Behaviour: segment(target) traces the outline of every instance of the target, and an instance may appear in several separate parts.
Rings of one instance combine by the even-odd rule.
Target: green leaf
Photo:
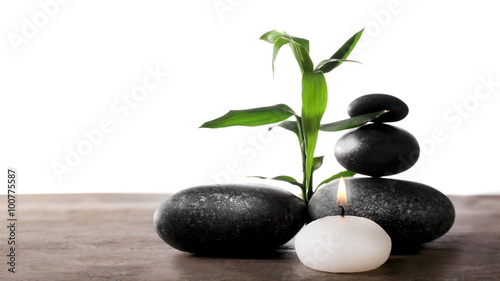
[[[323,162],[324,156],[317,156],[319,157],[314,157],[313,164],[313,171],[316,171],[317,170],[322,166]]]
[[[274,64],[278,53],[280,49],[283,45],[289,44],[296,59],[299,65],[300,69],[302,73],[307,72],[312,72],[314,67],[312,61],[309,56],[308,52],[304,46],[296,42],[292,39],[283,37],[280,37],[276,39],[273,49],[273,56],[272,63],[273,75],[274,73]]]
[[[358,32],[354,35],[348,40],[347,40],[341,48],[330,57],[330,59],[338,59],[345,60],[349,55],[359,40],[364,30],[363,28],[362,30]],[[342,61],[332,61],[330,62],[325,64],[318,69],[324,73],[327,73],[342,64]]]
[[[269,127],[268,131],[272,130],[275,127],[280,127],[290,131],[294,133],[299,137],[299,130],[297,124],[297,122],[293,121],[284,121],[280,123],[271,127]]]
[[[319,128],[321,119],[326,109],[328,95],[326,81],[322,72],[304,72],[302,79],[302,126],[305,143],[306,165],[305,164],[306,178],[306,187],[309,193],[308,195],[312,196],[311,176],[313,171],[314,156],[318,135]]]
[[[332,62],[352,62],[362,64],[361,62],[353,60],[339,59],[327,59],[322,61],[316,66],[316,67],[314,71],[322,71],[319,69],[325,65]]]
[[[301,152],[303,149],[303,139],[301,129],[301,117],[300,117],[296,115],[296,121],[285,121],[278,124],[269,128],[268,131],[272,130],[275,126],[281,127],[294,133],[297,137],[301,148]]]
[[[344,130],[361,126],[371,121],[388,112],[388,110],[383,110],[376,112],[357,116],[347,119],[326,124],[322,124],[318,130],[324,131],[331,132]]]
[[[291,108],[284,104],[280,104],[272,106],[243,110],[232,110],[223,116],[205,123],[200,128],[219,128],[233,126],[257,126],[271,124],[286,120],[286,119],[295,114]]]
[[[270,178],[259,176],[251,176],[254,177],[262,179],[268,179],[282,181],[287,182],[294,185],[298,186],[302,188],[302,184],[301,184],[296,180],[292,177],[284,175],[283,175],[272,178]]]
[[[317,186],[315,191],[322,185],[332,181],[341,177],[347,178],[345,177],[351,177],[355,175],[356,174],[350,171],[344,171],[339,173],[338,173],[325,180],[322,182]]]
[[[267,32],[260,37],[260,39],[266,41],[266,42],[274,44],[279,37],[284,37],[292,40],[300,44],[305,48],[308,53],[309,51],[309,41],[306,39],[291,36],[286,33],[282,31],[274,30]]]
[[[274,75],[274,64],[278,53],[281,47],[287,44],[289,44],[302,72],[309,72],[313,71],[314,66],[309,56],[309,41],[305,39],[291,36],[284,32],[275,30],[273,30],[263,34],[263,35],[259,38],[267,42],[274,44],[273,51],[272,67]]]

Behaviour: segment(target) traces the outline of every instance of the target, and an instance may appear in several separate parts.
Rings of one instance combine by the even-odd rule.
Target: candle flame
[[[337,204],[340,206],[347,206],[346,187],[345,181],[344,180],[342,176],[339,181],[337,197]]]

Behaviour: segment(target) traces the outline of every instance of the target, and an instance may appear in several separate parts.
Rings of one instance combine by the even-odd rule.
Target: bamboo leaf
[[[388,110],[384,110],[376,112],[357,116],[351,118],[326,124],[322,124],[318,130],[324,131],[331,132],[344,130],[353,128],[358,127],[367,123],[371,121],[388,112]]]
[[[353,60],[339,59],[327,59],[322,61],[316,66],[316,67],[314,71],[322,71],[319,69],[325,65],[332,62],[352,62],[362,64],[361,62]]]
[[[272,130],[275,127],[280,127],[290,131],[294,133],[297,137],[301,136],[299,134],[299,130],[297,124],[297,122],[293,121],[284,121],[271,127],[269,127],[268,131]]]
[[[260,37],[260,39],[266,41],[266,42],[274,44],[279,37],[284,37],[292,40],[300,44],[305,48],[308,53],[309,51],[309,41],[306,39],[291,36],[286,33],[282,31],[274,30],[267,32]]]
[[[296,115],[296,121],[285,121],[278,124],[269,128],[268,131],[272,130],[275,126],[281,127],[287,130],[291,131],[297,136],[301,150],[301,154],[306,154],[304,153],[303,152],[303,139],[301,129],[301,117],[300,117]]]
[[[360,38],[364,30],[363,28],[362,30],[353,35],[350,39],[345,42],[341,48],[330,57],[330,59],[338,59],[345,60],[349,55],[356,45]],[[320,67],[319,70],[323,72],[323,73],[327,73],[334,69],[342,64],[342,61],[334,61],[327,63]]]
[[[324,75],[320,72],[304,72],[302,79],[302,125],[305,142],[306,154],[306,163],[305,167],[306,175],[306,187],[308,191],[308,196],[312,196],[311,176],[313,171],[314,157],[314,153],[317,141],[319,128],[321,119],[326,109],[327,101],[327,87]]]
[[[296,180],[292,177],[284,175],[280,175],[282,176],[279,176],[271,178],[259,176],[251,176],[254,177],[262,179],[268,179],[282,181],[287,182],[294,185],[298,186],[302,188],[302,184],[301,184]]]
[[[287,44],[289,44],[296,59],[299,65],[300,69],[302,73],[307,72],[312,72],[314,67],[312,62],[309,56],[308,52],[304,46],[296,42],[292,39],[283,37],[278,37],[275,42],[273,49],[273,56],[272,63],[273,75],[274,73],[274,64],[278,53],[281,47]]]
[[[347,178],[345,177],[351,177],[355,175],[356,174],[350,171],[344,171],[339,173],[338,173],[325,180],[322,182],[317,186],[315,191],[322,185],[332,181],[341,177]]]
[[[242,110],[232,110],[223,116],[205,123],[200,128],[219,128],[233,126],[257,126],[271,124],[286,120],[286,119],[295,114],[291,108],[284,104],[279,104],[273,106]]]
[[[316,171],[317,170],[322,166],[323,162],[324,156],[317,156],[319,157],[314,157],[313,164],[313,171]]]

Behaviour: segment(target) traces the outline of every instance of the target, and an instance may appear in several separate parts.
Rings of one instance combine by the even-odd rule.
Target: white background
[[[243,0],[191,1],[72,1],[66,2],[42,1],[2,1],[0,5],[0,108],[1,137],[0,144],[0,168],[15,167],[19,172],[19,193],[173,192],[188,187],[220,181],[243,182],[263,182],[245,177],[251,175],[273,176],[284,174],[301,178],[299,147],[291,132],[277,129],[268,134],[265,127],[250,128],[238,127],[214,130],[197,128],[204,122],[219,117],[231,109],[241,109],[285,103],[300,113],[300,72],[288,47],[282,48],[277,60],[274,80],[271,68],[272,45],[257,39],[266,31],[276,28],[310,40],[312,60],[316,63],[327,58],[353,34],[365,26],[366,30],[351,58],[362,61],[363,65],[346,63],[326,75],[329,88],[329,104],[323,119],[325,123],[347,118],[346,106],[358,96],[371,93],[385,93],[397,96],[409,105],[410,113],[406,119],[394,124],[414,134],[421,144],[421,158],[415,167],[393,178],[417,181],[434,187],[446,194],[499,194],[498,172],[499,144],[500,73],[499,6],[495,1],[362,1],[247,1]],[[316,155],[326,155],[324,166],[314,175],[317,182],[341,170],[333,155],[335,141],[344,133],[320,133]],[[82,131],[95,131],[104,119],[112,123],[112,130],[105,133],[86,155],[68,165],[68,153],[87,141]],[[170,73],[133,104],[134,108],[126,116],[122,97],[129,97],[148,77],[148,68]],[[65,165],[69,168],[58,178],[53,165]],[[297,187],[280,184],[287,189],[298,193]],[[441,132],[441,138],[433,139],[434,132]],[[493,81],[486,87],[482,81]]]

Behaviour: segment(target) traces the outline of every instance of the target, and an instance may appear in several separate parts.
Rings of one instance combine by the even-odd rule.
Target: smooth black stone
[[[193,253],[210,255],[243,254],[269,251],[286,243],[299,231],[308,219],[307,205],[298,197],[284,190],[260,184],[222,184],[195,187],[183,190],[167,198],[157,209],[154,215],[154,226],[159,236],[169,245],[179,250]]]
[[[345,214],[350,215],[364,217],[372,220],[378,224],[388,233],[392,240],[393,248],[406,249],[434,240],[443,235],[452,227],[455,217],[454,207],[450,199],[434,188],[415,182],[390,179],[362,178],[345,178],[348,204],[345,208]],[[308,207],[311,219],[315,220],[327,216],[340,215],[340,210],[336,201],[338,185],[338,179],[320,188],[312,197]]]
[[[400,173],[408,169],[414,165],[419,158],[420,148],[416,138],[408,132],[400,128],[384,124],[375,123],[363,126],[342,136],[337,142],[335,146],[335,157],[340,164],[347,169],[354,172],[375,177],[387,176]]]
[[[347,112],[350,117],[366,114],[383,110],[389,110],[389,112],[384,114],[373,121],[374,122],[394,122],[399,121],[405,118],[409,114],[409,109],[407,105],[401,100],[393,96],[385,94],[369,94],[360,97],[351,102],[348,107]]]

